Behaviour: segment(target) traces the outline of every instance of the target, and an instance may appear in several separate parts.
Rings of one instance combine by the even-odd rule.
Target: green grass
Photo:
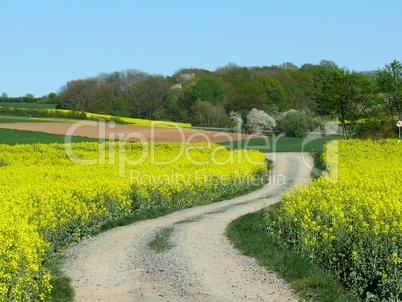
[[[32,131],[22,130],[4,129],[0,129],[0,144],[7,144],[11,145],[20,144],[49,143],[65,143],[65,135],[59,135]],[[73,136],[72,139],[73,142],[84,142],[88,141],[93,142],[98,141],[98,139],[94,138],[83,137],[77,136]]]
[[[179,221],[173,224],[176,224],[174,225],[181,224],[191,223],[194,222],[199,221],[204,217],[201,215],[199,216],[197,216],[190,218]]]
[[[112,229],[116,227],[125,226],[136,222],[145,220],[152,219],[168,215],[179,210],[185,209],[185,207],[177,208],[170,208],[158,207],[156,208],[148,209],[135,214],[126,216],[118,219],[113,220],[109,220],[103,223],[97,230],[93,230],[91,234],[93,236],[106,231]]]
[[[59,253],[54,255],[50,258],[46,260],[46,267],[52,275],[51,284],[53,288],[52,291],[52,298],[48,301],[66,302],[73,301],[74,295],[74,291],[70,284],[71,284],[71,281],[62,271],[63,256]]]
[[[174,227],[166,227],[161,229],[154,235],[153,241],[152,239],[148,244],[148,248],[152,250],[157,253],[165,252],[166,251],[174,247],[174,245],[170,240],[172,233],[173,235]]]
[[[258,138],[253,138],[253,139],[237,141],[219,143],[223,146],[229,149],[237,149],[241,148],[248,149],[256,149],[265,152],[319,152],[323,150],[323,146],[328,142],[337,139],[341,138],[341,136],[337,135],[322,136],[318,134],[319,135],[312,135],[306,138],[301,138],[278,136],[274,137]]]
[[[0,107],[10,107],[17,108],[36,109],[55,109],[57,105],[58,104],[46,104],[32,103],[14,102],[0,102]]]
[[[4,116],[0,116],[0,123],[36,123],[41,122],[39,123],[46,122],[53,122],[52,120],[48,119],[33,118],[25,117]]]
[[[238,250],[245,255],[255,258],[260,265],[271,271],[275,271],[279,276],[286,280],[301,298],[320,302],[356,302],[359,301],[343,288],[335,278],[328,272],[323,270],[317,265],[313,263],[308,259],[305,259],[293,253],[285,246],[264,231],[265,227],[264,215],[266,210],[260,211],[243,216],[229,224],[226,231],[227,236]]]

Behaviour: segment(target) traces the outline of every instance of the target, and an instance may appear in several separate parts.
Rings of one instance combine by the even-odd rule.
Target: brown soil
[[[186,129],[177,127],[167,128],[116,124],[112,122],[103,124],[95,122],[83,121],[85,122],[69,123],[65,122],[49,123],[16,123],[0,124],[0,128],[22,130],[27,130],[55,134],[77,136],[82,136],[94,138],[103,138],[111,140],[139,141],[146,142],[152,141],[157,142],[179,142],[196,143],[201,142],[214,143],[228,141],[243,140],[257,136],[243,134],[222,132],[218,132],[190,129]]]

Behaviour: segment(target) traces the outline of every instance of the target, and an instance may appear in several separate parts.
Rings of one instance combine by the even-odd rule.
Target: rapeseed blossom
[[[402,299],[402,260],[399,255],[402,255],[402,179],[401,175],[402,143],[397,140],[365,141],[361,140],[350,140],[348,141],[334,141],[327,145],[323,156],[327,165],[327,170],[320,179],[313,181],[305,188],[296,188],[282,197],[283,204],[276,212],[268,216],[267,222],[269,231],[282,240],[291,244],[296,251],[328,269],[332,270],[344,285],[357,295],[364,298],[370,293],[380,299],[396,301]]]
[[[256,180],[255,175],[266,172],[265,160],[263,154],[257,151],[229,151],[217,145],[208,144],[140,143],[107,142],[103,144],[94,143],[50,144],[18,145],[12,146],[0,145],[0,206],[2,210],[0,222],[0,301],[44,301],[51,291],[51,276],[42,265],[46,255],[64,244],[82,239],[106,220],[113,219],[154,207],[174,207],[191,205],[215,199],[219,196],[244,188]]]

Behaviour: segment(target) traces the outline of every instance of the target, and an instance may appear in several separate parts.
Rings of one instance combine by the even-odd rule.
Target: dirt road
[[[68,250],[64,269],[71,278],[76,294],[75,301],[297,301],[290,288],[273,273],[259,267],[253,259],[242,255],[232,247],[225,235],[225,228],[233,220],[247,213],[256,211],[267,205],[278,201],[281,193],[296,184],[301,186],[309,180],[310,172],[303,160],[301,153],[279,153],[267,155],[275,162],[270,183],[260,190],[238,198],[209,205],[183,210],[164,217],[137,223],[124,227],[117,228],[84,241]],[[159,229],[168,226],[174,227],[172,240],[175,246],[167,252],[156,253],[146,247],[148,243]],[[312,159],[304,154],[304,160],[312,165]]]

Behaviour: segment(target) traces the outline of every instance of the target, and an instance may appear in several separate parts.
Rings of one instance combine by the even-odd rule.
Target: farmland
[[[283,195],[282,206],[267,217],[267,225],[271,234],[292,247],[297,253],[331,271],[354,295],[363,299],[370,298],[395,302],[401,298],[402,288],[400,280],[402,269],[402,257],[401,240],[402,202],[400,170],[400,141],[395,140],[373,141],[352,140],[335,142],[328,145],[325,154],[327,169],[322,178],[314,181],[307,188],[296,188],[290,193]]]
[[[391,300],[400,295],[398,276],[402,259],[399,245],[400,221],[400,181],[394,177],[399,171],[398,140],[387,140],[375,142],[358,140],[337,141],[338,136],[312,135],[306,138],[274,137],[268,138],[228,133],[205,131],[175,127],[154,127],[90,121],[70,122],[3,117],[0,132],[0,181],[3,191],[0,202],[5,210],[0,232],[6,245],[0,257],[4,269],[1,277],[0,301],[24,301],[44,299],[50,295],[53,276],[44,264],[61,246],[84,239],[103,228],[103,224],[159,208],[174,210],[215,201],[243,190],[267,171],[261,152],[247,149],[255,149],[265,152],[320,152],[326,143],[336,140],[326,147],[323,157],[326,161],[327,170],[320,179],[314,181],[306,188],[296,188],[283,196],[281,206],[265,219],[271,235],[291,244],[295,253],[330,271],[356,297],[375,296]],[[66,134],[71,134],[71,143],[66,144]]]
[[[22,301],[43,300],[49,293],[51,276],[42,265],[44,259],[64,244],[84,238],[106,220],[113,219],[155,207],[167,207],[189,206],[216,200],[220,196],[240,189],[252,183],[258,175],[264,174],[266,170],[264,157],[257,151],[229,151],[216,145],[201,144],[189,145],[169,143],[151,144],[115,142],[101,144],[88,142],[67,144],[0,145],[0,182],[3,189],[0,198],[0,204],[4,210],[0,225],[1,241],[5,243],[0,253],[0,266],[3,267],[0,277],[0,301]]]
[[[35,109],[52,109],[56,108],[56,104],[49,104],[31,103],[13,102],[0,102],[0,107],[15,108]]]
[[[65,143],[65,136],[60,134],[53,134],[41,132],[26,130],[22,130],[6,129],[0,128],[0,144],[6,144],[10,145],[21,144],[32,144],[41,143],[45,144],[52,143]],[[72,142],[99,141],[97,138],[92,138],[80,136],[72,136],[71,138]]]
[[[154,127],[134,125],[103,123],[91,121],[80,121],[75,128],[74,122],[68,122],[60,120],[44,119],[32,119],[13,117],[4,117],[0,119],[0,143],[12,144],[19,143],[34,143],[36,142],[47,143],[55,142],[60,143],[64,142],[66,133],[71,129],[72,141],[92,141],[110,139],[136,141],[183,142],[206,142],[218,143],[230,150],[239,149],[255,149],[264,152],[319,152],[323,150],[323,146],[328,142],[339,138],[339,135],[324,135],[314,134],[306,140],[306,138],[280,136],[274,137],[265,137],[253,135],[223,132],[218,132],[185,128],[179,128],[180,124],[170,123],[171,127],[159,127],[159,122],[154,122]]]
[[[280,152],[322,152],[325,144],[333,140],[339,139],[341,137],[338,135],[322,135],[316,134],[311,136],[311,138],[301,137],[272,136],[266,137],[251,137],[245,140],[236,140],[223,142],[219,143],[229,149],[254,149],[259,150],[262,152],[267,152],[271,153]]]
[[[119,124],[112,122],[107,122],[103,121],[84,121],[70,122],[60,121],[51,123],[47,122],[23,123],[8,123],[0,124],[0,128],[5,129],[9,129],[31,131],[61,135],[66,136],[78,136],[105,139],[131,141],[139,141],[144,142],[148,141],[161,142],[192,142],[196,143],[201,142],[210,143],[215,143],[225,141],[232,141],[256,137],[252,135],[244,134],[220,132],[205,131],[183,128],[179,124],[162,122],[154,122],[148,125],[135,125]],[[170,128],[165,126],[170,124]]]
[[[91,120],[96,121],[104,120],[109,122],[112,121],[120,123],[137,125],[140,126],[148,126],[155,125],[158,127],[172,127],[173,124],[178,127],[185,128],[191,127],[191,124],[177,122],[173,123],[164,121],[155,121],[147,119],[125,117],[103,114],[79,111],[62,109],[55,109],[54,106],[38,104],[34,104],[26,103],[28,104],[15,103],[16,107],[9,105],[14,103],[2,103],[10,106],[0,106],[0,115],[3,117],[17,118],[16,117],[24,118],[26,122],[34,121],[40,119],[46,119],[51,121],[57,119],[67,121]]]

